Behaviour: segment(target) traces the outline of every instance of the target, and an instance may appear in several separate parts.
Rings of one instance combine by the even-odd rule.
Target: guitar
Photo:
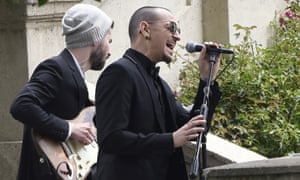
[[[33,140],[37,148],[42,154],[46,156],[49,161],[59,177],[64,180],[84,180],[90,172],[92,166],[97,162],[98,150],[98,145],[96,141],[93,141],[91,144],[85,145],[78,141],[70,139],[65,142],[57,142],[49,138],[40,135],[32,131]],[[91,123],[94,129],[96,130],[95,126],[93,122],[93,118],[95,114],[95,106],[90,106],[83,109],[79,114],[77,119],[71,121],[75,123],[78,122],[87,122]]]

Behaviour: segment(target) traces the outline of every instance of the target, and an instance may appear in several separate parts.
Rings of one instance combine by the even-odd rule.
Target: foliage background
[[[256,41],[251,38],[251,31],[256,28],[255,26],[249,27],[243,27],[239,25],[233,25],[240,34],[244,34],[243,41],[236,45],[226,45],[235,50],[235,59],[218,79],[223,94],[216,111],[211,126],[211,132],[230,141],[252,150],[268,157],[278,157],[287,155],[290,153],[300,152],[300,47],[300,9],[299,0],[287,1],[287,7],[285,11],[275,15],[275,19],[270,25],[273,31],[272,45],[266,48],[262,48]],[[190,60],[185,63],[180,75],[180,84],[181,89],[179,99],[187,105],[191,104],[196,91],[199,79],[198,69],[193,56],[185,54],[183,57]],[[224,57],[222,60],[222,67],[225,67],[230,61],[230,57]]]

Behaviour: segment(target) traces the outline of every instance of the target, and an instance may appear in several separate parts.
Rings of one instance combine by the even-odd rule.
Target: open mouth
[[[170,42],[166,42],[168,43],[166,44],[169,49],[173,50],[175,48],[175,44]]]

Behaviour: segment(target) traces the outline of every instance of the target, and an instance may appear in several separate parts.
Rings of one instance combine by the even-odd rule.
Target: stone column
[[[228,0],[202,0],[202,9],[203,25],[202,23],[203,29],[203,40],[206,41],[213,41],[225,44],[229,43],[229,27],[228,6]]]

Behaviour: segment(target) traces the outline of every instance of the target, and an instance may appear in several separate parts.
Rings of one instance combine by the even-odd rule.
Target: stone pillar
[[[30,76],[35,66],[46,57],[55,55],[64,47],[64,43],[60,23],[65,10],[74,4],[80,2],[80,0],[66,0],[62,1],[56,0],[51,0],[46,4],[38,7],[37,0],[29,0],[9,3],[0,1],[0,77],[0,121],[1,125],[0,132],[0,177],[7,179],[15,179],[18,166],[23,129],[23,125],[17,121],[13,119],[9,113],[10,104]]]
[[[240,0],[202,0],[202,11],[203,41],[214,41],[219,42],[223,44],[236,44],[242,41],[243,35],[244,37],[244,32],[235,29],[234,24],[238,24],[244,27],[256,26],[257,28],[251,32],[251,37],[264,47],[269,46],[269,39],[272,34],[272,32],[269,26],[270,22],[274,20],[275,14],[279,12],[284,9],[287,5],[286,1],[280,0],[254,0],[250,1]],[[240,36],[235,36],[240,33]]]
[[[19,90],[28,77],[27,62],[28,63],[26,45],[26,33],[24,19],[25,21],[25,6],[22,4],[1,4],[0,7],[0,69],[0,97],[1,101],[0,106],[0,120],[1,124],[0,133],[0,177],[11,179],[15,179],[15,176],[18,162],[20,145],[20,140],[22,133],[22,128],[21,124],[11,118],[9,111],[9,107],[13,98]]]
[[[203,40],[206,41],[213,41],[221,43],[226,44],[229,42],[229,27],[228,6],[228,0],[202,0],[202,16],[203,22],[202,27],[203,25]]]

